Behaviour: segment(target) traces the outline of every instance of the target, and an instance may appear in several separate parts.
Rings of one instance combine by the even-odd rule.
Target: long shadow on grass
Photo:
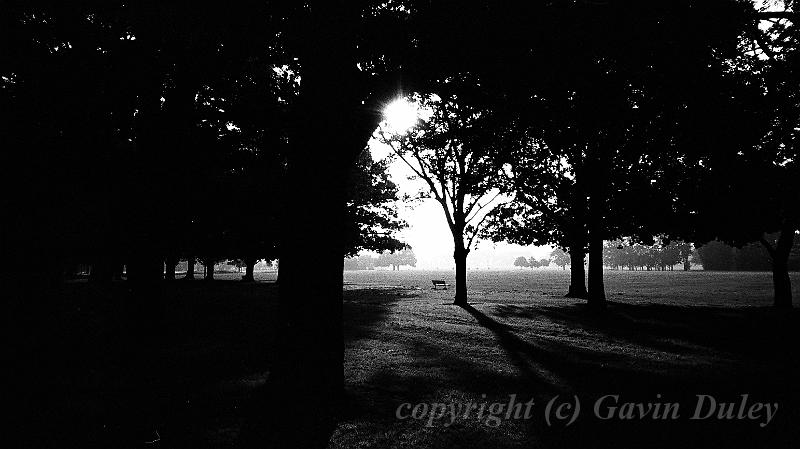
[[[767,401],[782,401],[785,411],[780,420],[772,423],[772,429],[762,429],[755,422],[705,421],[701,422],[640,420],[634,423],[621,419],[612,420],[584,419],[568,432],[554,432],[551,428],[533,423],[531,430],[539,433],[545,443],[569,447],[579,445],[608,446],[642,444],[652,447],[681,447],[687,444],[698,444],[725,447],[747,447],[756,444],[788,447],[798,434],[796,427],[792,424],[799,414],[791,376],[773,376],[771,382],[765,382],[764,376],[776,375],[777,364],[761,373],[726,372],[723,379],[670,375],[668,364],[666,377],[652,371],[653,366],[619,369],[594,361],[583,351],[567,347],[546,349],[516,336],[511,327],[495,320],[468,305],[463,307],[479,324],[492,331],[500,344],[524,376],[532,375],[525,362],[526,357],[539,362],[570,385],[577,395],[596,400],[600,394],[627,394],[627,400],[638,402],[658,400],[653,396],[661,394],[684,406],[684,417],[690,414],[698,394],[711,394],[731,401],[746,393]],[[624,307],[621,315],[597,314],[576,307],[568,308],[570,315],[558,309],[546,309],[541,315],[558,317],[572,326],[586,326],[612,337],[623,337],[633,344],[655,344],[649,333],[657,330],[660,337],[675,337],[675,329],[662,321],[659,327],[657,321],[676,317],[658,309],[655,315],[646,314],[649,321],[642,326],[629,315],[636,314],[642,319],[641,312],[634,306]],[[704,332],[693,329],[700,322],[689,322],[688,327],[678,326],[682,338],[692,337],[695,342],[707,344],[722,329],[732,332],[737,328],[745,333],[759,330],[760,338],[747,334],[753,346],[775,343],[776,333],[767,331],[774,319],[762,319],[742,329],[741,322],[723,326],[719,323]],[[785,317],[778,320],[781,326],[777,336],[785,336]],[[699,316],[715,315],[721,311],[704,310]],[[667,345],[671,350],[682,347]],[[677,316],[686,317],[682,310]],[[730,345],[720,344],[725,348],[730,349]]]
[[[787,387],[785,383],[799,372],[797,358],[792,356],[798,337],[797,314],[778,315],[762,310],[733,310],[709,308],[697,311],[665,306],[638,306],[614,304],[606,312],[597,313],[580,306],[535,308],[535,317],[557,321],[562,329],[580,328],[588,331],[585,342],[595,339],[600,343],[616,341],[615,346],[599,344],[594,348],[589,349],[534,336],[524,340],[514,334],[510,326],[499,322],[470,306],[464,308],[480,324],[493,332],[504,349],[516,363],[527,358],[560,377],[574,391],[594,391],[598,388],[618,387],[646,391],[662,385],[669,390],[709,388],[714,391],[738,392],[743,385],[768,393],[778,392]],[[714,357],[723,351],[729,356],[725,363]],[[648,347],[666,352],[642,353],[639,349]]]
[[[655,382],[670,383],[669,363],[653,363],[641,367],[631,364],[628,355],[579,348],[568,344],[541,339],[530,341],[520,338],[511,326],[495,320],[469,305],[462,308],[481,326],[491,331],[498,345],[517,372],[509,372],[498,369],[502,361],[464,353],[459,357],[452,347],[453,341],[443,334],[427,333],[424,337],[408,336],[402,341],[415,359],[410,370],[378,369],[368,383],[377,388],[373,400],[378,401],[367,405],[372,411],[380,410],[380,415],[393,417],[391,407],[408,400],[429,400],[450,387],[476,395],[502,396],[515,393],[521,396],[569,394],[635,385],[645,389]],[[463,341],[465,347],[477,344],[476,350],[484,349],[486,341]]]
[[[514,393],[555,394],[591,392],[622,387],[649,390],[655,384],[674,384],[678,382],[695,385],[698,379],[681,379],[672,372],[672,361],[648,361],[639,365],[628,355],[601,349],[592,350],[544,338],[524,339],[518,336],[512,326],[497,321],[468,304],[463,309],[481,326],[491,331],[497,344],[518,372],[512,373],[499,371],[497,360],[488,360],[468,354],[458,357],[451,347],[453,343],[445,334],[427,333],[424,337],[408,336],[402,341],[414,358],[416,370],[403,372],[387,369],[378,370],[368,384],[381,387],[394,401],[404,399],[434,397],[438,391],[451,387],[476,394],[503,395]],[[436,368],[442,373],[436,379],[419,372]],[[463,342],[467,347],[476,343],[480,349],[486,342]]]
[[[788,342],[798,341],[798,314],[794,311],[778,312],[768,308],[728,308],[610,303],[605,313],[596,313],[581,305],[572,305],[560,307],[524,307],[505,305],[498,306],[495,314],[501,318],[512,317],[528,319],[545,318],[564,326],[602,335],[608,338],[628,344],[684,355],[691,353],[704,352],[719,355],[724,353],[737,358],[773,359],[791,353],[795,348]]]
[[[517,337],[509,326],[494,320],[468,304],[461,307],[473,317],[481,325],[494,333],[500,345],[505,351],[511,361],[520,372],[524,379],[530,380],[540,378],[553,388],[564,391],[569,388],[559,378],[556,374],[544,367],[550,365],[561,363],[553,354]]]
[[[655,360],[640,356],[636,348],[637,344],[648,344],[649,336],[635,334],[645,329],[632,329],[625,334],[632,351],[627,354],[616,353],[618,346],[601,345],[592,349],[529,335],[521,337],[513,326],[498,321],[471,306],[463,308],[481,327],[490,331],[508,359],[519,372],[512,374],[492,369],[497,359],[483,360],[477,357],[458,356],[451,346],[453,342],[436,333],[408,338],[403,343],[416,360],[400,369],[384,368],[378,370],[368,382],[373,389],[362,393],[358,400],[369,399],[365,406],[352,410],[350,419],[385,420],[384,426],[434,443],[430,447],[482,447],[484,439],[453,445],[452,432],[475,432],[474,428],[429,429],[418,423],[392,421],[397,406],[403,402],[457,401],[484,396],[489,402],[516,393],[521,397],[536,397],[540,413],[546,402],[556,394],[578,395],[583,404],[583,414],[574,425],[566,429],[559,425],[550,428],[540,414],[523,424],[528,440],[535,441],[537,447],[753,447],[791,447],[798,435],[796,420],[800,417],[792,376],[775,374],[775,366],[750,366],[745,362],[732,366],[724,366],[681,364],[670,358]],[[723,401],[740,400],[740,394],[749,394],[753,400],[782,402],[781,412],[767,429],[752,421],[689,420],[698,394],[711,394]],[[608,394],[620,395],[620,401],[641,402],[663,400],[681,404],[684,419],[673,421],[631,420],[620,419],[601,420],[593,415],[592,405],[600,396]],[[559,320],[568,326],[598,326],[609,333],[596,332],[600,337],[615,338],[616,318],[590,317],[578,309],[570,319],[561,315]],[[492,447],[518,447],[519,439],[498,445]],[[538,311],[526,318],[549,318]],[[466,347],[476,342],[464,342]]]
[[[542,338],[522,339],[513,332],[513,328],[490,317],[470,305],[461,307],[467,312],[482,326],[492,331],[498,342],[510,359],[520,371],[523,380],[538,376],[548,382],[555,391],[570,392],[593,390],[596,386],[647,385],[657,381],[664,382],[674,381],[670,368],[672,367],[671,361],[649,361],[639,364],[631,355],[601,348],[589,349],[562,342]],[[647,374],[648,378],[645,382],[639,377],[632,384],[629,379],[637,373]]]

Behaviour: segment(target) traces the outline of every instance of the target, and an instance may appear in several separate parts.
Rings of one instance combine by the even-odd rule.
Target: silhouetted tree
[[[400,250],[406,246],[393,235],[408,225],[397,217],[398,187],[390,180],[388,172],[388,161],[373,161],[370,151],[361,152],[352,170],[348,191],[348,198],[346,214],[347,220],[345,232],[346,256],[354,255],[363,250],[378,251],[391,251]]]
[[[672,270],[677,263],[687,260],[691,252],[691,245],[681,242],[672,242],[666,243],[662,240],[651,245],[644,245],[629,238],[612,241],[607,241],[604,248],[604,262],[606,266],[616,269],[625,268],[632,270],[641,269]]]
[[[315,2],[307,6],[289,2],[271,3],[274,16],[280,20],[280,38],[276,43],[287,65],[296,60],[301,79],[297,98],[292,101],[285,180],[281,195],[279,296],[281,312],[277,320],[278,345],[263,400],[258,409],[263,413],[250,416],[242,432],[242,444],[257,446],[324,447],[330,437],[344,391],[342,324],[343,259],[348,249],[345,242],[348,174],[380,121],[380,104],[392,95],[397,85],[386,78],[385,49],[379,46],[390,36],[391,20],[382,19],[405,13],[365,2]],[[307,254],[314,254],[317,266],[313,282],[308,282]],[[314,404],[314,413],[308,413],[309,404]],[[383,28],[384,34],[378,34],[376,28]],[[376,40],[363,39],[374,35]]]
[[[577,172],[561,162],[562,156],[552,150],[540,139],[526,137],[520,145],[510,148],[502,162],[508,162],[505,172],[509,180],[506,186],[513,197],[512,201],[497,208],[489,219],[485,235],[495,241],[506,241],[522,245],[558,245],[568,249],[571,272],[570,283],[566,297],[586,298],[585,266],[586,246],[585,195],[582,184],[578,183]],[[571,166],[580,167],[581,151],[572,151],[565,156],[564,161],[575,161],[572,157],[580,158]],[[569,125],[558,125],[554,123],[553,127],[569,127]]]
[[[497,205],[500,194],[499,186],[505,178],[492,161],[504,143],[504,130],[494,119],[490,111],[459,102],[455,97],[426,96],[417,96],[415,100],[423,112],[430,115],[418,121],[418,125],[403,133],[393,133],[383,127],[378,131],[381,141],[390,146],[393,152],[413,171],[415,176],[426,183],[427,189],[419,194],[423,197],[433,197],[442,208],[454,242],[454,259],[456,267],[456,285],[455,304],[464,305],[467,300],[467,257],[490,211]]]
[[[186,261],[187,265],[187,268],[186,273],[183,279],[186,280],[194,280],[195,276],[195,268],[196,260],[193,256],[189,256]]]
[[[698,241],[718,239],[740,248],[750,242],[761,242],[772,260],[775,307],[788,308],[792,307],[791,285],[788,273],[788,260],[796,233],[800,227],[800,193],[798,161],[798,116],[800,109],[800,96],[796,82],[800,57],[800,33],[796,25],[797,13],[792,11],[792,4],[785,2],[783,11],[766,10],[766,3],[760,12],[751,9],[750,21],[743,29],[736,54],[727,56],[724,61],[728,83],[737,86],[724,97],[726,109],[716,113],[730,123],[739,115],[748,119],[737,121],[743,125],[726,130],[724,142],[717,142],[696,156],[695,190],[690,194],[689,209],[692,237]],[[771,233],[777,233],[775,239],[767,238]]]
[[[719,241],[714,240],[707,243],[701,246],[697,249],[700,260],[699,261],[704,270],[713,271],[729,271],[735,269],[735,249]]]
[[[560,248],[556,248],[550,253],[551,260],[555,265],[559,266],[564,270],[566,266],[570,264],[570,255],[566,252]]]
[[[771,257],[767,249],[760,243],[751,243],[742,247],[736,251],[735,258],[736,269],[740,271],[772,271],[772,262]],[[764,237],[769,240],[775,236],[768,236]]]
[[[517,223],[537,225],[538,219],[525,221],[526,212],[540,215],[561,225],[557,235],[543,236],[551,244],[580,248],[579,238],[588,232],[589,254],[588,301],[593,307],[602,308],[605,301],[603,281],[603,241],[631,234],[642,240],[652,240],[653,236],[681,227],[664,219],[674,208],[674,195],[670,191],[673,175],[672,166],[682,166],[679,149],[696,124],[682,116],[688,105],[695,114],[705,109],[695,97],[699,91],[725,92],[715,86],[723,71],[719,56],[734,54],[737,43],[737,37],[752,18],[745,3],[723,2],[700,6],[686,2],[671,3],[668,8],[647,10],[624,2],[596,3],[579,2],[563,5],[554,16],[579,25],[562,31],[555,30],[552,39],[560,44],[529,55],[528,65],[553,67],[554,75],[549,83],[532,83],[522,96],[528,100],[531,133],[536,142],[523,157],[530,159],[530,150],[553,157],[537,158],[549,163],[532,164],[532,174],[516,184],[516,191],[524,193],[515,199],[517,210],[508,213],[499,221],[514,224],[508,217],[523,216]],[[712,23],[705,19],[707,14],[726,18]],[[524,172],[527,164],[520,162],[518,172]],[[560,175],[540,179],[542,173]],[[571,55],[568,62],[562,58],[565,51]],[[572,228],[573,238],[564,238]],[[632,45],[618,45],[623,40]],[[676,57],[684,63],[675,64]]]
[[[394,252],[388,251],[381,253],[375,262],[374,265],[378,267],[392,267],[393,271],[399,270],[401,266],[409,265],[415,268],[417,260],[410,246],[406,246],[402,249]]]
[[[514,262],[514,266],[519,267],[529,267],[529,263],[527,258],[523,256],[521,256],[516,258]]]

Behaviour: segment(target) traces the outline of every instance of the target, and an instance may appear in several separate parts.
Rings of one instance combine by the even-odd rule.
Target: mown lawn
[[[431,291],[430,279],[452,279],[452,274],[416,271],[345,272],[345,320],[347,405],[330,447],[388,448],[393,447],[797,447],[800,403],[796,386],[800,367],[797,360],[798,314],[771,311],[771,281],[769,273],[608,272],[606,279],[610,308],[601,316],[585,310],[580,301],[563,298],[569,272],[520,270],[511,272],[470,271],[471,308],[452,307],[452,291]],[[157,309],[143,312],[127,302],[124,283],[102,288],[75,282],[40,306],[27,306],[12,326],[20,383],[19,434],[30,440],[26,447],[233,447],[250,397],[268,378],[277,290],[269,281],[248,285],[233,281],[236,275],[223,275],[217,282],[177,282],[164,288]],[[513,393],[519,402],[534,400],[529,419],[490,419],[476,412],[454,419],[397,419],[397,408],[404,403],[488,404],[507,401]],[[737,401],[746,393],[749,401],[780,403],[773,422],[762,428],[759,420],[689,421],[698,394],[714,395],[719,401]],[[593,416],[592,405],[601,395],[616,394],[623,401],[667,401],[680,404],[683,418],[675,420],[601,420]],[[543,410],[554,396],[579,399],[583,410],[572,425],[546,422]],[[144,335],[151,328],[158,341],[130,341],[129,335]],[[149,388],[133,387],[135,378],[147,378]]]
[[[449,305],[451,292],[431,291],[426,285],[433,276],[447,279],[447,273],[383,272],[345,273],[358,295],[347,300],[349,340],[346,371],[352,397],[353,412],[334,437],[334,446],[343,447],[772,447],[792,447],[797,441],[798,396],[795,384],[799,372],[795,346],[798,342],[797,313],[777,314],[769,308],[772,281],[767,273],[610,272],[607,276],[607,294],[612,301],[607,314],[598,316],[584,309],[580,301],[562,298],[567,274],[556,271],[470,272],[471,308],[467,310]],[[534,415],[528,420],[504,420],[495,428],[473,415],[449,425],[450,418],[431,421],[395,418],[398,405],[405,403],[507,403],[510,394],[526,399],[535,398]],[[779,412],[765,429],[753,421],[690,421],[698,394],[714,395],[720,401],[739,401],[741,394],[749,394],[748,399],[780,403]],[[600,420],[593,417],[592,404],[604,394],[620,395],[620,401],[655,401],[660,393],[662,400],[680,404],[685,418],[674,421],[628,420]],[[547,425],[543,414],[547,403],[555,396],[579,398],[584,409],[572,426]],[[364,284],[381,288],[381,294],[358,289]],[[385,292],[394,287],[396,298]]]

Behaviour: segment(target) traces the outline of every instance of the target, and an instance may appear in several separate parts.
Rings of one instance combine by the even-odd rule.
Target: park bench
[[[435,290],[441,287],[445,290],[447,290],[448,284],[443,280],[432,280],[433,287],[431,288]]]

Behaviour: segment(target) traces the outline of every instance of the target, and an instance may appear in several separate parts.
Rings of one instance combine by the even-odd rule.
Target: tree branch
[[[448,207],[446,199],[443,195],[446,195],[446,190],[444,189],[442,196],[438,191],[433,180],[430,176],[430,170],[421,159],[418,152],[411,150],[411,153],[421,166],[417,169],[405,156],[405,152],[395,147],[392,140],[388,139],[382,129],[378,128],[378,132],[382,140],[385,144],[389,145],[392,150],[416,175],[427,183],[434,197],[440,204],[444,210],[448,224],[452,228],[454,225],[452,215]]]
[[[478,197],[467,210],[464,215],[468,217],[465,221],[467,223],[476,218],[482,209],[483,210],[486,206],[492,203],[496,198],[502,194],[502,191],[498,191],[491,199],[482,205],[479,204],[480,199],[485,196]],[[476,204],[479,206],[474,212],[474,214],[469,218],[470,213]]]
[[[470,249],[474,240],[477,236],[483,224],[489,216],[491,214],[485,214],[478,223],[473,229],[472,234],[468,239],[467,246],[466,244],[467,249]]]
[[[780,19],[784,19],[795,20],[800,19],[800,13],[795,12],[791,11],[762,11],[755,14],[756,18],[760,20]]]
[[[751,32],[753,39],[753,41],[757,43],[758,47],[766,54],[769,59],[775,59],[775,54],[769,44],[763,41],[764,36],[760,34],[758,30],[752,30]]]
[[[529,195],[523,193],[521,196],[524,203],[533,209],[540,212],[544,215],[546,215],[561,226],[564,226],[568,224],[566,220],[561,216],[551,211],[546,205],[541,198],[536,197],[535,199]],[[536,204],[537,201],[541,204]]]

